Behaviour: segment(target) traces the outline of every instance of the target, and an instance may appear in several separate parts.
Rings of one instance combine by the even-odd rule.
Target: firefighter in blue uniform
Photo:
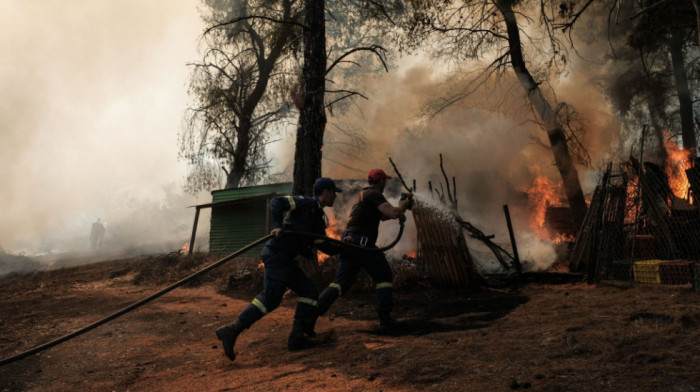
[[[393,305],[393,279],[391,269],[383,252],[377,251],[367,251],[348,248],[341,251],[338,266],[334,280],[319,296],[319,315],[325,314],[338,297],[348,292],[351,286],[355,281],[361,268],[365,269],[372,279],[375,285],[377,298],[377,311],[380,323],[380,332],[394,332],[398,324],[391,316]],[[369,186],[361,190],[358,201],[353,205],[342,240],[364,248],[377,248],[375,243],[378,235],[378,228],[380,221],[392,219],[405,219],[405,211],[411,207],[412,202],[409,198],[401,200],[398,207],[394,207],[384,196],[383,192],[386,185],[386,180],[392,178],[380,169],[374,169],[369,172],[368,177]]]
[[[290,234],[285,235],[283,231],[305,232],[326,236],[327,218],[322,208],[333,206],[337,192],[342,192],[330,178],[321,177],[314,183],[314,197],[295,196],[277,197],[270,202],[270,212],[274,227],[271,233],[275,236],[267,242],[261,253],[262,260],[264,264],[264,288],[241,313],[233,324],[219,328],[216,333],[222,344],[225,353],[230,360],[235,360],[234,344],[239,334],[265,315],[278,307],[288,287],[300,297],[296,308],[292,330],[288,339],[288,350],[296,350],[313,346],[313,341],[307,335],[313,333],[313,324],[318,316],[318,292],[313,282],[293,260],[299,255],[308,257],[313,255],[313,246],[328,254],[337,254],[340,250],[338,246],[313,237]]]

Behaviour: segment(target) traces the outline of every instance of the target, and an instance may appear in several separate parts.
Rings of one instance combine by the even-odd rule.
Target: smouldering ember
[[[625,223],[631,223],[636,222],[639,216],[638,191],[639,193],[639,180],[637,177],[633,177],[628,180],[627,185],[627,206],[626,210]]]

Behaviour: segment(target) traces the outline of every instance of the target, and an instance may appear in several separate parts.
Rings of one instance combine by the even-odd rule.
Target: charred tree
[[[507,29],[511,63],[521,85],[525,90],[528,98],[534,109],[538,114],[546,130],[557,168],[561,176],[572,214],[575,226],[580,228],[587,211],[587,207],[580,183],[577,170],[568,148],[566,135],[557,115],[530,73],[525,63],[522,51],[519,28],[515,13],[512,9],[512,0],[502,0],[497,2],[499,9],[503,16]]]
[[[686,74],[686,71],[684,63],[683,48],[685,41],[686,30],[676,26],[671,33],[669,45],[676,90],[679,102],[679,107],[681,123],[681,130],[683,146],[685,150],[691,151],[691,155],[695,156],[697,145],[693,121],[692,99]]]
[[[700,47],[700,0],[692,0],[694,8],[696,12],[696,27],[698,35],[698,44]]]
[[[326,120],[324,101],[326,65],[327,58],[325,28],[324,0],[305,0],[305,8],[306,22],[303,35],[304,39],[304,63],[302,73],[304,84],[303,106],[300,110],[296,139],[293,181],[293,193],[300,195],[311,195],[314,181],[321,176],[323,138],[325,130]]]

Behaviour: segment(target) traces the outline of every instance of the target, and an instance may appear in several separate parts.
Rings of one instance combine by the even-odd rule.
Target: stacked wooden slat
[[[576,243],[572,252],[569,268],[571,272],[579,272],[588,270],[589,262],[596,252],[593,252],[597,238],[598,224],[598,217],[602,208],[603,191],[603,187],[599,185],[595,190],[585,218],[577,237]]]
[[[429,279],[438,284],[448,286],[462,286],[476,283],[478,277],[461,228],[456,222],[454,214],[443,209],[416,200],[412,209],[412,213],[416,227],[421,261],[425,264],[425,270]]]
[[[590,281],[599,280],[612,272],[613,261],[618,260],[622,257],[624,249],[623,245],[625,239],[623,230],[627,201],[627,182],[625,177],[620,174],[612,175],[612,165],[609,165],[603,176],[602,184],[596,187],[592,200],[582,226],[579,232],[570,262],[570,271],[575,272],[587,272]]]
[[[664,197],[656,190],[660,188],[655,182],[659,182],[659,180],[655,181],[643,170],[639,176],[639,180],[642,190],[643,209],[647,217],[651,234],[654,235],[656,256],[663,259],[671,259],[678,258],[680,255],[669,224],[670,209]],[[639,173],[639,162],[632,158],[631,163],[637,173]],[[667,183],[662,185],[668,187]]]

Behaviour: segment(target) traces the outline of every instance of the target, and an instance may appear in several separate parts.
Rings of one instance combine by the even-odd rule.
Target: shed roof
[[[292,182],[282,183],[262,185],[230,189],[216,190],[211,192],[212,196],[212,203],[217,203],[227,201],[232,201],[270,194],[289,194],[292,192],[293,184]]]

